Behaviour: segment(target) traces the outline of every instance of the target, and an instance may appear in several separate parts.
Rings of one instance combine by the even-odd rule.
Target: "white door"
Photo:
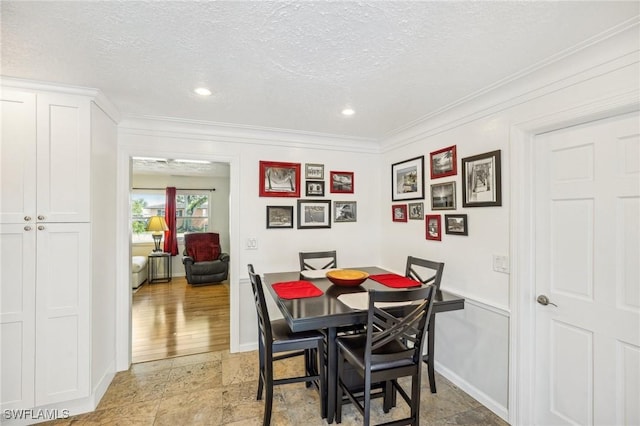
[[[34,224],[0,224],[0,406],[2,410],[34,407],[35,319],[36,260],[35,259],[36,233]]]
[[[91,304],[90,245],[90,231],[88,223],[55,223],[51,224],[43,223],[37,226],[36,265],[37,281],[35,327],[36,356],[35,361],[35,404],[39,406],[86,397],[90,392],[90,368],[91,320],[89,308]]]
[[[536,347],[534,413],[536,425],[640,425],[640,261],[640,118],[637,112],[556,131],[536,137],[535,200],[535,270],[536,296],[547,296],[549,304],[536,304]]]
[[[0,97],[0,108],[1,112],[0,123],[1,132],[0,147],[0,223],[28,223],[36,220],[36,94],[29,93],[3,88]]]

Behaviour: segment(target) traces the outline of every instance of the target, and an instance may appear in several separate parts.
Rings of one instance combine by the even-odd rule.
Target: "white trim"
[[[510,195],[512,199],[510,253],[512,269],[510,288],[511,311],[509,377],[509,424],[534,424],[534,378],[535,360],[533,348],[535,347],[535,296],[534,219],[532,214],[535,189],[533,177],[534,169],[534,158],[531,154],[533,150],[535,135],[553,130],[617,115],[640,110],[640,98],[638,90],[632,90],[593,100],[586,104],[562,111],[555,112],[513,125],[510,132],[512,182]]]
[[[131,314],[132,292],[130,285],[131,265],[131,240],[129,222],[129,213],[128,196],[131,185],[131,173],[130,158],[136,156],[144,156],[148,148],[138,146],[118,145],[118,175],[117,192],[118,196],[117,217],[117,265],[127,265],[118,269],[117,299],[116,304],[117,318],[124,319],[117,322],[116,339],[116,347],[117,371],[123,371],[128,369],[131,363]],[[241,246],[239,240],[239,224],[237,219],[240,215],[239,198],[240,175],[239,177],[240,159],[236,156],[223,156],[214,154],[194,152],[187,153],[179,151],[155,151],[160,156],[203,159],[214,162],[230,163],[229,211],[230,265],[230,352],[237,352],[239,348],[239,325],[240,307],[238,285],[239,272],[237,258],[237,250]]]

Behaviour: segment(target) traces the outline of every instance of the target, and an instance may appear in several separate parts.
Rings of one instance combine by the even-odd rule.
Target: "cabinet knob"
[[[38,228],[38,230],[43,230],[46,228],[42,225],[39,225]]]
[[[38,215],[38,220],[45,220],[45,216],[42,215]]]
[[[28,225],[24,227],[24,230],[27,231],[31,231],[32,227],[31,229],[31,226],[28,226]]]
[[[25,215],[24,220],[28,222],[29,220],[30,222],[32,218],[30,216],[26,216]]]

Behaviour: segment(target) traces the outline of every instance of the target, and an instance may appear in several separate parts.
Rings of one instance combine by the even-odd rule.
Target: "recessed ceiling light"
[[[342,110],[342,114],[346,116],[350,116],[355,114],[355,111],[351,108],[346,108]]]
[[[175,159],[174,162],[183,163],[190,163],[203,164],[207,164],[211,163],[209,161],[201,160],[197,160],[179,159]]]
[[[195,89],[194,88],[194,92],[199,95],[202,96],[210,96],[212,93],[208,88],[204,87],[199,87]]]

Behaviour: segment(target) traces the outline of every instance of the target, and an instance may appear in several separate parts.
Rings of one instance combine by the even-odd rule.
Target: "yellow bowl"
[[[340,269],[327,272],[326,276],[334,285],[349,287],[353,286],[357,286],[364,282],[368,278],[369,274],[365,272],[357,270]]]

